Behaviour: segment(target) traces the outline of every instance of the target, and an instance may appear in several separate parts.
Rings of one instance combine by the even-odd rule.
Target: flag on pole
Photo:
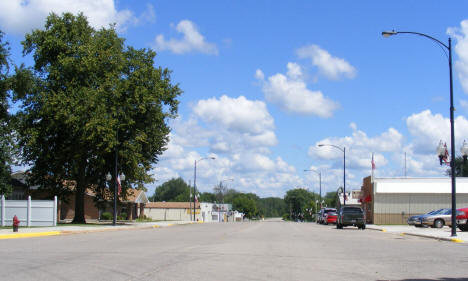
[[[449,165],[449,154],[446,143],[444,145],[445,154],[444,152],[444,157],[441,159],[446,163],[444,164]]]
[[[117,178],[118,192],[119,197],[120,195],[122,190],[121,186],[120,175],[118,175]]]
[[[198,198],[196,194],[194,195],[195,197],[195,202],[198,202]]]

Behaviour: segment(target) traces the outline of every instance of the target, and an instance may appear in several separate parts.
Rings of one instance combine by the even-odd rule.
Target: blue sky
[[[197,165],[197,186],[202,191],[211,191],[214,185],[225,179],[235,178],[228,186],[244,192],[254,192],[261,196],[282,196],[290,188],[301,187],[317,192],[319,183],[316,173],[303,173],[304,168],[322,171],[322,192],[335,191],[342,183],[343,153],[330,147],[318,148],[319,143],[333,144],[347,149],[347,189],[360,189],[362,178],[370,174],[371,154],[375,153],[376,177],[404,176],[404,154],[407,154],[407,176],[430,177],[443,176],[446,168],[439,165],[435,150],[440,140],[449,143],[449,91],[448,60],[442,49],[435,43],[423,37],[402,34],[384,39],[380,33],[385,30],[412,31],[426,33],[446,43],[450,35],[453,39],[454,89],[456,150],[458,154],[464,139],[468,139],[468,13],[468,3],[461,1],[350,1],[313,1],[123,1],[100,0],[88,1],[16,0],[0,2],[0,26],[12,48],[12,58],[17,63],[31,64],[31,57],[22,58],[20,42],[32,28],[42,28],[48,12],[83,12],[95,28],[114,23],[127,44],[139,48],[151,48],[157,51],[155,65],[171,68],[173,81],[179,84],[184,93],[180,98],[179,117],[172,122],[171,142],[153,172],[159,183],[176,176],[192,182],[194,160],[213,155],[217,160],[204,160]],[[157,184],[148,185],[150,195]]]

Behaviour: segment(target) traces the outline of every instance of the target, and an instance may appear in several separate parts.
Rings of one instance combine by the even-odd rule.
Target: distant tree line
[[[244,213],[248,219],[260,218],[281,217],[288,220],[301,220],[308,221],[312,220],[319,207],[319,194],[300,188],[289,190],[283,198],[273,197],[261,198],[253,193],[243,193],[219,183],[213,187],[213,192],[203,192],[197,195],[199,202],[222,203],[232,204],[233,209]],[[159,185],[152,196],[149,197],[150,201],[183,202],[187,202],[194,199],[191,196],[191,187],[181,178],[174,178]],[[323,202],[322,206],[335,207],[337,198],[336,192],[329,192],[322,198]]]

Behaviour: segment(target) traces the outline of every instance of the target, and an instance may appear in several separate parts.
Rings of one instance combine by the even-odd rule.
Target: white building
[[[150,202],[145,205],[144,210],[145,216],[154,220],[159,220],[188,221],[193,221],[193,203],[189,202]],[[200,210],[200,204],[196,202],[195,215],[197,221],[201,221]]]
[[[432,210],[444,208],[451,208],[451,200],[452,196],[451,183],[451,178],[447,177],[443,178],[373,178],[369,177],[364,178],[361,190],[361,204],[366,213],[367,223],[382,224],[405,224],[409,216],[426,213]],[[461,208],[468,207],[468,178],[462,177],[456,177],[456,208]]]
[[[360,197],[361,190],[352,190],[351,192],[347,191],[346,194],[346,204],[344,205],[351,206],[361,206]],[[339,188],[337,194],[338,198],[337,203],[337,207],[338,209],[343,205],[344,201],[344,197],[341,188]]]
[[[232,204],[227,204],[211,203],[202,202],[200,205],[201,213],[201,217],[202,221],[207,222],[223,222],[232,221],[236,213],[239,215],[238,211],[232,211]]]

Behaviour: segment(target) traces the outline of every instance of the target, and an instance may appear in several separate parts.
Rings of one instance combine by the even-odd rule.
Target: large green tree
[[[153,196],[151,197],[155,201],[178,202],[188,202],[190,195],[190,188],[186,182],[181,178],[172,179],[164,183],[157,187]]]
[[[311,213],[310,210],[312,210],[312,214],[315,205],[314,200],[315,196],[313,193],[301,188],[296,189],[288,190],[284,198],[285,203],[287,208],[288,208],[289,218],[293,220],[301,219],[305,219],[307,215]]]
[[[200,202],[208,202],[213,203],[217,201],[216,197],[214,193],[206,192],[202,192],[200,195]]]
[[[463,157],[460,156],[455,158],[455,173],[456,177],[468,177],[468,160],[464,160]],[[451,176],[451,170],[450,168],[446,170],[446,175]]]
[[[238,193],[233,199],[232,203],[232,207],[233,209],[238,211],[244,213],[245,217],[251,219],[254,217],[258,216],[257,200],[258,198],[259,197],[254,194],[250,193],[244,194],[246,193]]]
[[[0,137],[0,194],[7,195],[11,192],[10,180],[13,148],[12,121],[11,115],[9,112],[9,103],[11,84],[11,79],[9,75],[9,44],[3,40],[4,35],[0,30]]]
[[[258,209],[259,207],[259,212],[263,214],[266,217],[282,217],[285,213],[289,212],[288,211],[287,207],[284,201],[284,199],[275,197],[269,197],[265,198],[260,198],[257,203]]]
[[[323,198],[324,204],[328,207],[332,208],[336,208],[337,206],[337,192],[327,192],[325,196]]]
[[[51,14],[47,19],[44,29],[27,34],[23,44],[25,55],[32,54],[34,59],[34,69],[22,69],[19,73],[28,86],[16,91],[23,104],[18,114],[19,124],[19,139],[24,163],[30,165],[32,174],[31,181],[59,195],[65,191],[63,183],[70,180],[76,182],[75,216],[73,222],[84,223],[84,193],[86,188],[94,188],[100,195],[105,188],[105,175],[110,171],[115,180],[114,166],[116,157],[119,164],[118,171],[127,175],[123,185],[123,191],[130,187],[144,188],[142,184],[152,182],[149,171],[165,148],[170,130],[167,120],[176,116],[178,103],[177,98],[182,92],[177,85],[172,85],[169,69],[154,66],[155,52],[145,49],[137,49],[125,45],[112,26],[98,30],[93,29],[82,14],[76,16],[66,13],[62,15]]]

